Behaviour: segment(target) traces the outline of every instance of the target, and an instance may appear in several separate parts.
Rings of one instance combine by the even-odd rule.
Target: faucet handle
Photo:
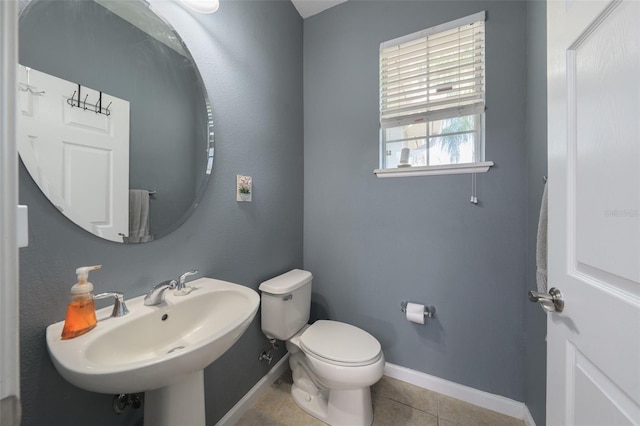
[[[109,297],[114,297],[114,304],[112,313],[110,317],[120,317],[125,315],[129,313],[129,311],[125,304],[124,297],[123,293],[117,292],[104,292],[106,293],[101,293],[93,296],[94,300],[103,299]]]
[[[180,275],[178,284],[177,289],[177,290],[181,290],[185,288],[185,285],[187,277],[194,275],[198,273],[198,270],[194,270],[186,272],[184,274]]]

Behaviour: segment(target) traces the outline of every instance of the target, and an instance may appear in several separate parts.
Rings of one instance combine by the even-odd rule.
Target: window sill
[[[378,178],[403,177],[436,175],[455,174],[485,173],[489,171],[490,167],[495,166],[491,160],[487,162],[471,163],[444,165],[417,167],[411,167],[387,169],[375,169],[374,172]]]

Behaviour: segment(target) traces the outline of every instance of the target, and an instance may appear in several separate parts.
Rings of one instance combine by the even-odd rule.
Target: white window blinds
[[[467,17],[383,43],[380,47],[380,120],[382,128],[386,128],[433,120],[482,113],[484,109],[485,75],[485,42],[484,31],[485,11]]]

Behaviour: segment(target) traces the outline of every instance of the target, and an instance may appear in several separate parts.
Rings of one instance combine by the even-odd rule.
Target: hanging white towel
[[[147,190],[131,189],[129,192],[129,237],[124,239],[126,243],[138,243],[151,241],[154,238],[150,235],[149,222],[149,193]]]
[[[548,183],[546,183],[544,189],[541,203],[536,242],[536,281],[538,292],[547,293],[547,240],[548,206],[547,191]]]

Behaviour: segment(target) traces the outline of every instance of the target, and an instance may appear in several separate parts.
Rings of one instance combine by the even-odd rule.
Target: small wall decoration
[[[252,177],[244,175],[236,175],[236,201],[241,202],[252,202]]]

